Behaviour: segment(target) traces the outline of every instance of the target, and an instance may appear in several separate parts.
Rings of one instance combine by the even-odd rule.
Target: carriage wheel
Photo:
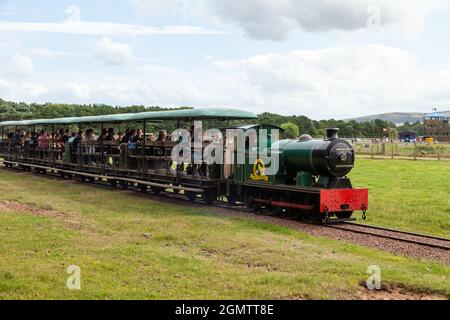
[[[139,188],[141,192],[147,192],[148,188],[148,186],[146,185],[140,185]]]
[[[207,191],[205,190],[202,196],[203,201],[205,201],[208,205],[212,205],[216,199],[216,196],[214,192],[212,191]]]
[[[173,192],[176,194],[180,194],[181,190],[179,189],[173,189]],[[180,184],[178,183],[174,183],[171,185],[176,186],[180,186]]]
[[[194,192],[187,192],[187,196],[188,198],[191,202],[195,202],[197,198],[197,194]]]
[[[161,192],[162,191],[160,187],[153,187],[152,185],[151,190],[155,195],[159,195]]]

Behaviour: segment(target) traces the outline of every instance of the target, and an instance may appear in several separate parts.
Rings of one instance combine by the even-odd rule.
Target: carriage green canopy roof
[[[97,116],[76,117],[32,120],[10,121],[0,122],[0,127],[11,126],[53,125],[59,125],[85,123],[103,123],[126,122],[152,121],[169,120],[183,120],[187,121],[196,120],[206,120],[210,119],[225,120],[232,120],[255,119],[258,117],[251,112],[233,109],[217,108],[207,108],[203,109],[191,109],[167,111],[145,112],[138,113],[116,114]]]

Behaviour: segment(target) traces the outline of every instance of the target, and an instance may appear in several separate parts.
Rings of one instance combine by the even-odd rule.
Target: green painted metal
[[[222,119],[226,120],[239,119],[256,119],[257,117],[255,114],[247,111],[238,110],[234,109],[218,108],[207,108],[203,109],[192,109],[169,111],[148,112],[138,113],[133,115],[130,119],[130,121],[134,121],[150,119],[163,120],[193,120]]]
[[[245,131],[251,129],[259,130],[260,129],[269,129],[267,130],[274,129],[278,129],[280,133],[283,133],[285,130],[279,126],[267,124],[251,124],[253,125],[248,125],[237,127],[235,128],[237,129],[241,129]]]
[[[296,185],[300,187],[311,187],[312,185],[313,177],[312,179],[312,174],[309,172],[299,171],[297,174]]]
[[[10,121],[0,122],[0,127],[13,126],[49,125],[59,125],[85,123],[107,123],[148,121],[175,120],[205,120],[209,119],[228,120],[255,119],[258,117],[251,112],[233,109],[215,108],[206,108],[204,109],[193,109],[166,111],[148,112],[121,114],[115,114],[98,116],[76,117],[49,119],[26,120],[18,121]]]
[[[297,171],[296,170],[301,167],[305,171],[314,173],[315,170],[312,161],[312,153],[316,146],[320,141],[318,140],[305,141],[291,140],[282,140],[275,143],[272,147],[278,147],[279,151],[283,153],[284,156],[287,173],[291,175],[296,175]]]

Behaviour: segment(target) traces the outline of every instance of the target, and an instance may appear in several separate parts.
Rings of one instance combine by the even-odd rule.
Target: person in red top
[[[48,148],[48,144],[49,140],[47,132],[46,133],[43,129],[39,134],[38,141],[38,147],[43,150],[49,149]]]

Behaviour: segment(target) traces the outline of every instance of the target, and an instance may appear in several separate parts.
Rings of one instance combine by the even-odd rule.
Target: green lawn
[[[196,209],[153,201],[140,195],[44,178],[35,175],[0,171],[0,298],[42,299],[63,298],[103,299],[216,298],[275,298],[358,298],[363,290],[359,284],[367,279],[367,266],[375,264],[381,267],[383,284],[400,284],[421,292],[437,292],[450,297],[450,266],[439,262],[421,261],[327,239],[313,237],[291,229],[246,219],[216,215],[213,209]],[[81,268],[82,282],[81,291],[66,289],[67,269],[68,265],[77,265]],[[377,193],[372,191],[371,220],[380,209],[373,201]],[[359,177],[358,185],[365,181],[365,177]],[[371,163],[361,162],[360,168]]]
[[[367,215],[367,223],[401,229],[450,237],[450,162],[442,161],[384,160],[358,159],[355,168],[350,175],[354,187],[369,187],[369,209]]]

